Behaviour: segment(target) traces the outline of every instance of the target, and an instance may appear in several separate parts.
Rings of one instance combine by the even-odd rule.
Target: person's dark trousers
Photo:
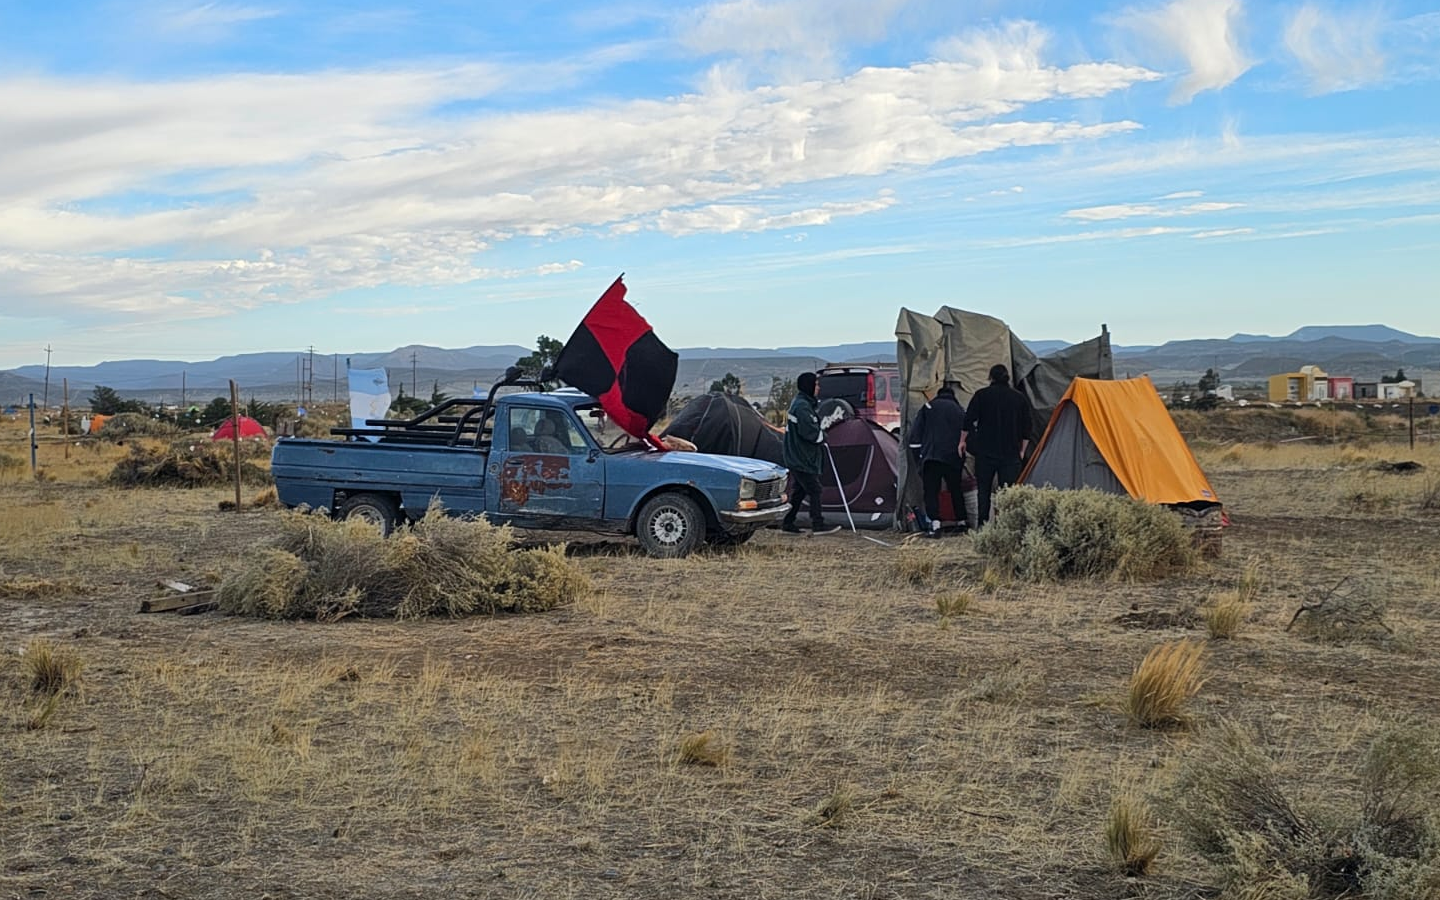
[[[977,527],[984,527],[990,516],[993,494],[996,489],[1014,484],[1021,472],[1021,460],[1017,457],[1006,459],[982,456],[975,456],[975,474],[977,482]]]
[[[801,505],[808,497],[810,507],[809,511],[812,527],[817,528],[823,524],[823,516],[820,480],[818,474],[799,472],[791,469],[789,489],[791,508],[782,522],[782,527],[794,527]]]
[[[961,522],[965,522],[965,512],[962,483],[963,465],[943,461],[929,460],[922,463],[922,479],[926,514],[933,521],[940,521],[940,487],[942,480],[950,493],[956,514]]]

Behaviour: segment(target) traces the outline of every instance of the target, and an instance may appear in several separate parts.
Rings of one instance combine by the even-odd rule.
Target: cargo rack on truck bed
[[[348,441],[368,439],[389,443],[406,443],[428,445],[482,447],[490,442],[492,430],[490,413],[498,390],[503,387],[523,387],[544,391],[548,386],[541,381],[523,377],[518,367],[510,367],[502,379],[493,386],[484,398],[451,398],[409,419],[365,419],[365,428],[337,427],[331,429],[331,435],[342,436]]]

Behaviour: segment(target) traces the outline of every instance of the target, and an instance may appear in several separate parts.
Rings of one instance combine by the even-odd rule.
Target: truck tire
[[[390,498],[380,494],[362,493],[349,496],[339,508],[338,517],[343,520],[357,519],[375,525],[384,536],[388,536],[394,529],[399,519],[399,512],[396,503]]]
[[[680,558],[686,556],[705,540],[706,520],[698,504],[691,497],[679,492],[665,492],[651,498],[643,505],[636,520],[635,534],[643,549],[651,556],[657,558]]]

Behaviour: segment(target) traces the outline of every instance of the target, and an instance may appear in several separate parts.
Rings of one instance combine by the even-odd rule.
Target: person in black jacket
[[[961,485],[964,459],[960,447],[966,411],[956,398],[953,388],[946,385],[918,412],[909,431],[909,447],[920,460],[926,514],[930,522],[930,537],[940,537],[940,487],[942,480],[950,493],[956,510],[964,522],[963,489]]]
[[[975,393],[966,413],[959,448],[962,455],[968,450],[975,459],[975,474],[978,484],[978,514],[977,527],[984,527],[989,517],[995,483],[1002,487],[1014,484],[1021,472],[1021,461],[1028,448],[1031,435],[1031,407],[1027,397],[1011,386],[1007,366],[997,364],[989,370],[990,385]]]

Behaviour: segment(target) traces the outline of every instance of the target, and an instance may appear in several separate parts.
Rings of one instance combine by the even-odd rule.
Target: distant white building
[[[1416,385],[1414,381],[1406,380],[1396,383],[1382,383],[1378,384],[1379,399],[1386,400],[1406,399],[1415,396]]]

